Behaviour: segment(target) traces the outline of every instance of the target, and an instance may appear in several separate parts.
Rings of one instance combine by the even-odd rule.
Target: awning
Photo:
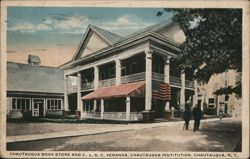
[[[145,92],[145,83],[143,80],[142,82],[138,82],[125,84],[121,84],[117,86],[114,86],[103,88],[98,89],[93,92],[82,97],[83,100],[98,99],[103,99],[119,97],[123,97],[130,96],[134,97],[139,96],[143,96]]]

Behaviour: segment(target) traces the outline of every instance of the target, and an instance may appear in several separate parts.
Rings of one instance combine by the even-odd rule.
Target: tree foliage
[[[161,15],[165,12],[170,12],[174,15],[173,20],[179,23],[181,28],[184,32],[186,36],[186,40],[181,46],[182,52],[177,56],[176,60],[180,69],[183,69],[190,74],[195,75],[192,77],[199,81],[208,82],[211,76],[215,74],[221,73],[229,69],[234,69],[241,72],[242,68],[242,11],[239,9],[165,9],[157,13],[157,17]]]

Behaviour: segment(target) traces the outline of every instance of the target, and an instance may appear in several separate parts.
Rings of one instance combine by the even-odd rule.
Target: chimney
[[[29,54],[28,56],[28,60],[27,61],[29,65],[34,66],[38,66],[41,62],[40,58],[38,57],[40,56],[37,56]]]

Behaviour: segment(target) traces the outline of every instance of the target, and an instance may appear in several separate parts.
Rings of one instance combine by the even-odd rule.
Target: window
[[[121,76],[126,76],[126,67],[122,67],[121,70]]]
[[[60,99],[47,99],[47,109],[50,110],[61,110],[62,108],[62,100]]]
[[[210,104],[214,104],[214,98],[209,98],[208,104],[209,103]]]
[[[109,71],[109,74],[110,78],[114,78],[115,76],[115,68],[111,68]]]
[[[139,63],[135,62],[133,63],[132,63],[130,68],[131,70],[130,69],[131,74],[138,73],[138,64]]]
[[[15,110],[29,110],[30,108],[30,99],[28,98],[12,98],[12,109]]]
[[[214,108],[215,104],[215,102],[214,98],[209,98],[208,101],[208,108]]]

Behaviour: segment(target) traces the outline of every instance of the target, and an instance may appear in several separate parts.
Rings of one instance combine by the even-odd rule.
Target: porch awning
[[[93,92],[82,97],[83,100],[98,99],[103,99],[119,97],[131,96],[134,97],[139,96],[143,96],[145,92],[145,83],[143,80],[142,82],[138,82],[125,84],[121,84],[117,86],[114,86],[103,88],[98,89]]]

